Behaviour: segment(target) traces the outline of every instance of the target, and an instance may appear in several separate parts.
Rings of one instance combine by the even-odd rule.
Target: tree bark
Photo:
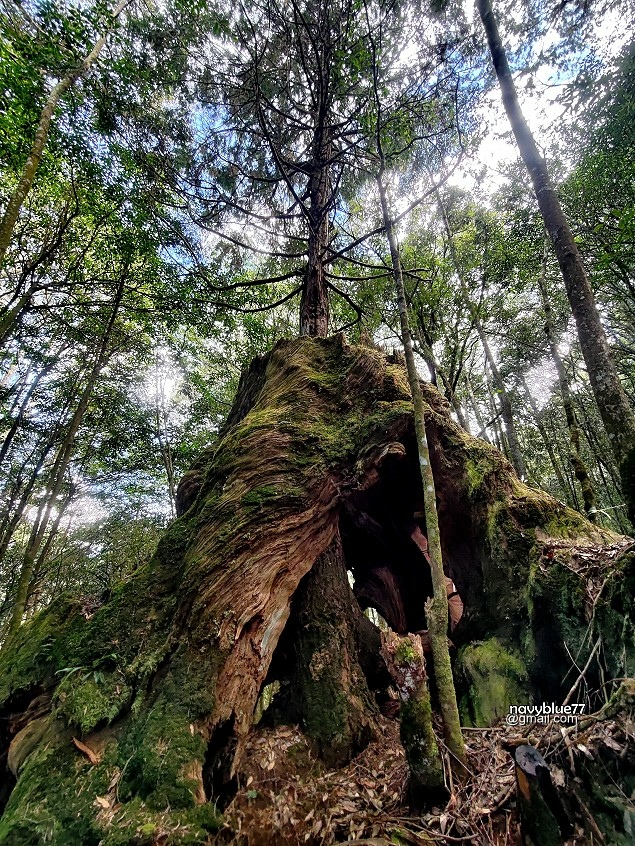
[[[428,808],[447,797],[445,786],[442,762],[432,723],[432,710],[422,642],[420,635],[410,635],[402,639],[390,631],[382,633],[382,655],[399,693],[401,701],[400,714],[400,735],[405,750],[410,772],[408,792],[411,805],[417,809]]]
[[[402,343],[404,347],[408,377],[414,408],[414,417],[423,495],[433,594],[426,604],[426,614],[434,662],[434,671],[444,723],[447,744],[460,768],[465,762],[466,756],[448,647],[447,635],[449,616],[435,489],[435,481],[430,462],[430,454],[426,432],[423,397],[414,356],[398,243],[388,205],[386,190],[383,180],[383,161],[377,180],[383,220],[390,251],[400,319]]]
[[[517,94],[490,0],[477,0],[477,7],[485,30],[492,59],[500,87],[504,106],[521,155],[530,175],[540,211],[557,257],[576,326],[592,389],[614,454],[620,470],[623,491],[627,502],[631,519],[635,522],[635,415],[620,382],[609,345],[596,307],[593,293],[575,241],[549,176],[545,162],[540,153],[520,107]]]
[[[332,154],[327,108],[323,107],[318,117],[319,122],[315,131],[312,168],[309,187],[310,205],[308,211],[308,255],[300,306],[300,335],[325,337],[328,333],[329,317],[329,301],[325,262],[329,239],[329,215],[331,195],[330,176],[330,162]]]
[[[342,767],[367,745],[375,729],[376,708],[360,663],[357,627],[361,613],[348,582],[341,537],[338,530],[329,546],[318,558],[310,571],[301,583],[293,601],[290,620],[290,631],[294,632],[293,642],[286,646],[291,655],[291,670],[282,681],[288,686],[285,707],[287,721],[301,720],[305,732],[315,745],[319,756],[330,768]]]
[[[539,751],[532,746],[522,745],[516,749],[514,754],[517,795],[520,811],[523,843],[535,846],[560,846],[574,831],[567,817],[564,808],[551,779],[549,768]]]

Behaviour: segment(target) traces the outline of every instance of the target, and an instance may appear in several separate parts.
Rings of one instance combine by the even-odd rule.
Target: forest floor
[[[632,745],[635,734],[632,721],[607,720],[598,715],[564,731],[553,725],[537,726],[521,738],[516,727],[503,724],[487,729],[465,729],[469,775],[462,784],[450,782],[450,795],[445,807],[433,807],[426,813],[415,816],[407,804],[407,767],[399,736],[399,720],[380,717],[378,737],[345,768],[328,772],[312,754],[306,739],[296,726],[256,730],[252,735],[240,770],[238,793],[226,812],[227,828],[221,840],[232,846],[287,846],[298,843],[313,846],[352,842],[369,846],[394,843],[409,846],[462,843],[479,845],[520,846],[521,839],[516,802],[515,770],[511,752],[519,744],[528,742],[539,747],[550,766],[553,783],[568,790],[570,779],[576,779],[576,760],[600,758],[604,750],[618,755]],[[576,822],[574,835],[567,842],[567,846],[606,842],[588,808],[583,808],[583,818]]]

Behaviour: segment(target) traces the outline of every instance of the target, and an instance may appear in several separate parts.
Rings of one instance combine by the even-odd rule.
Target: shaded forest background
[[[317,3],[255,3],[233,9],[221,3],[120,4],[22,3],[3,1],[0,38],[0,192],[5,238],[8,212],[49,108],[50,121],[36,171],[3,248],[0,269],[0,489],[0,628],[33,614],[64,591],[99,595],[149,559],[174,512],[177,481],[227,418],[241,371],[253,357],[302,329],[297,311],[316,238],[322,247],[330,307],[325,329],[397,347],[399,320],[377,187],[378,146],[385,152],[386,181],[399,236],[414,344],[422,374],[445,394],[460,425],[504,450],[521,478],[618,532],[632,533],[616,464],[591,390],[567,298],[522,162],[496,153],[509,137],[478,16],[456,4]],[[515,78],[587,268],[621,381],[631,403],[635,394],[635,71],[630,3],[506,3],[501,24]],[[328,40],[329,65],[312,65],[312,40]],[[327,133],[319,133],[322,110],[328,110]]]

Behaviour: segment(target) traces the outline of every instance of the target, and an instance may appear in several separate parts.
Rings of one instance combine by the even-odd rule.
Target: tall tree
[[[477,0],[477,6],[485,31],[504,106],[521,155],[531,178],[539,208],[559,263],[595,398],[620,470],[623,490],[631,518],[635,520],[635,414],[621,385],[610,348],[595,303],[594,295],[576,244],[544,161],[522,112],[504,47],[490,0]]]
[[[212,130],[207,142],[214,157],[207,181],[197,176],[200,207],[197,221],[237,246],[284,262],[282,270],[264,278],[248,280],[252,286],[301,279],[280,301],[300,294],[300,334],[326,336],[329,326],[329,283],[327,269],[333,235],[332,223],[356,143],[363,77],[351,59],[364,55],[353,6],[347,2],[306,4],[298,0],[282,3],[266,0],[241,9],[228,35],[228,46],[217,44],[215,52],[217,67],[207,71],[202,83],[203,94],[213,107]],[[237,236],[231,223],[237,220],[247,224],[247,231]],[[201,173],[211,164],[203,161]]]
[[[106,32],[97,39],[92,47],[75,67],[70,68],[52,88],[42,109],[29,152],[20,174],[18,182],[9,199],[0,224],[0,268],[3,264],[6,252],[9,246],[20,211],[35,179],[48,139],[50,125],[61,99],[80,78],[87,73],[99,57],[107,41],[109,32],[119,16],[131,0],[122,0],[107,17]],[[14,311],[20,309],[24,303],[20,300],[14,307]],[[12,312],[4,318],[13,317]]]
[[[395,67],[399,68],[399,61],[393,51],[392,39],[380,23],[375,31],[367,6],[365,6],[371,61],[374,131],[373,155],[377,162],[376,181],[383,224],[388,244],[400,322],[400,333],[405,355],[408,378],[413,404],[419,468],[423,494],[428,556],[432,579],[433,596],[426,604],[426,614],[434,660],[434,669],[447,743],[460,772],[467,758],[462,734],[447,638],[449,615],[439,522],[436,501],[435,484],[426,429],[424,400],[415,359],[398,241],[387,189],[388,170],[411,152],[415,142],[442,130],[421,106],[426,99],[423,90],[415,88],[397,96],[390,89],[396,78]],[[387,92],[392,101],[388,107],[383,101],[382,92]]]

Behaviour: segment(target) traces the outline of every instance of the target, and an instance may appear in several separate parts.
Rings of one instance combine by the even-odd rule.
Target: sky
[[[584,119],[582,115],[565,110],[559,100],[567,84],[573,80],[573,72],[568,78],[553,65],[541,64],[535,74],[515,73],[515,81],[523,113],[540,147],[546,146],[552,139],[561,137],[564,127]],[[471,164],[457,179],[470,179],[470,170],[483,167],[486,171],[487,193],[494,187],[503,185],[507,178],[502,172],[506,165],[513,163],[519,156],[501,101],[499,89],[495,87],[487,95],[479,114],[489,128],[478,149]],[[623,4],[620,8],[609,8],[594,27],[592,35],[596,54],[607,65],[619,55],[633,35],[632,30],[625,24]],[[535,46],[534,53],[536,57],[554,47],[559,37],[553,27]],[[518,47],[518,38],[501,32],[507,48]],[[465,9],[473,11],[473,0],[466,0]],[[481,23],[471,14],[469,19],[476,25]]]

